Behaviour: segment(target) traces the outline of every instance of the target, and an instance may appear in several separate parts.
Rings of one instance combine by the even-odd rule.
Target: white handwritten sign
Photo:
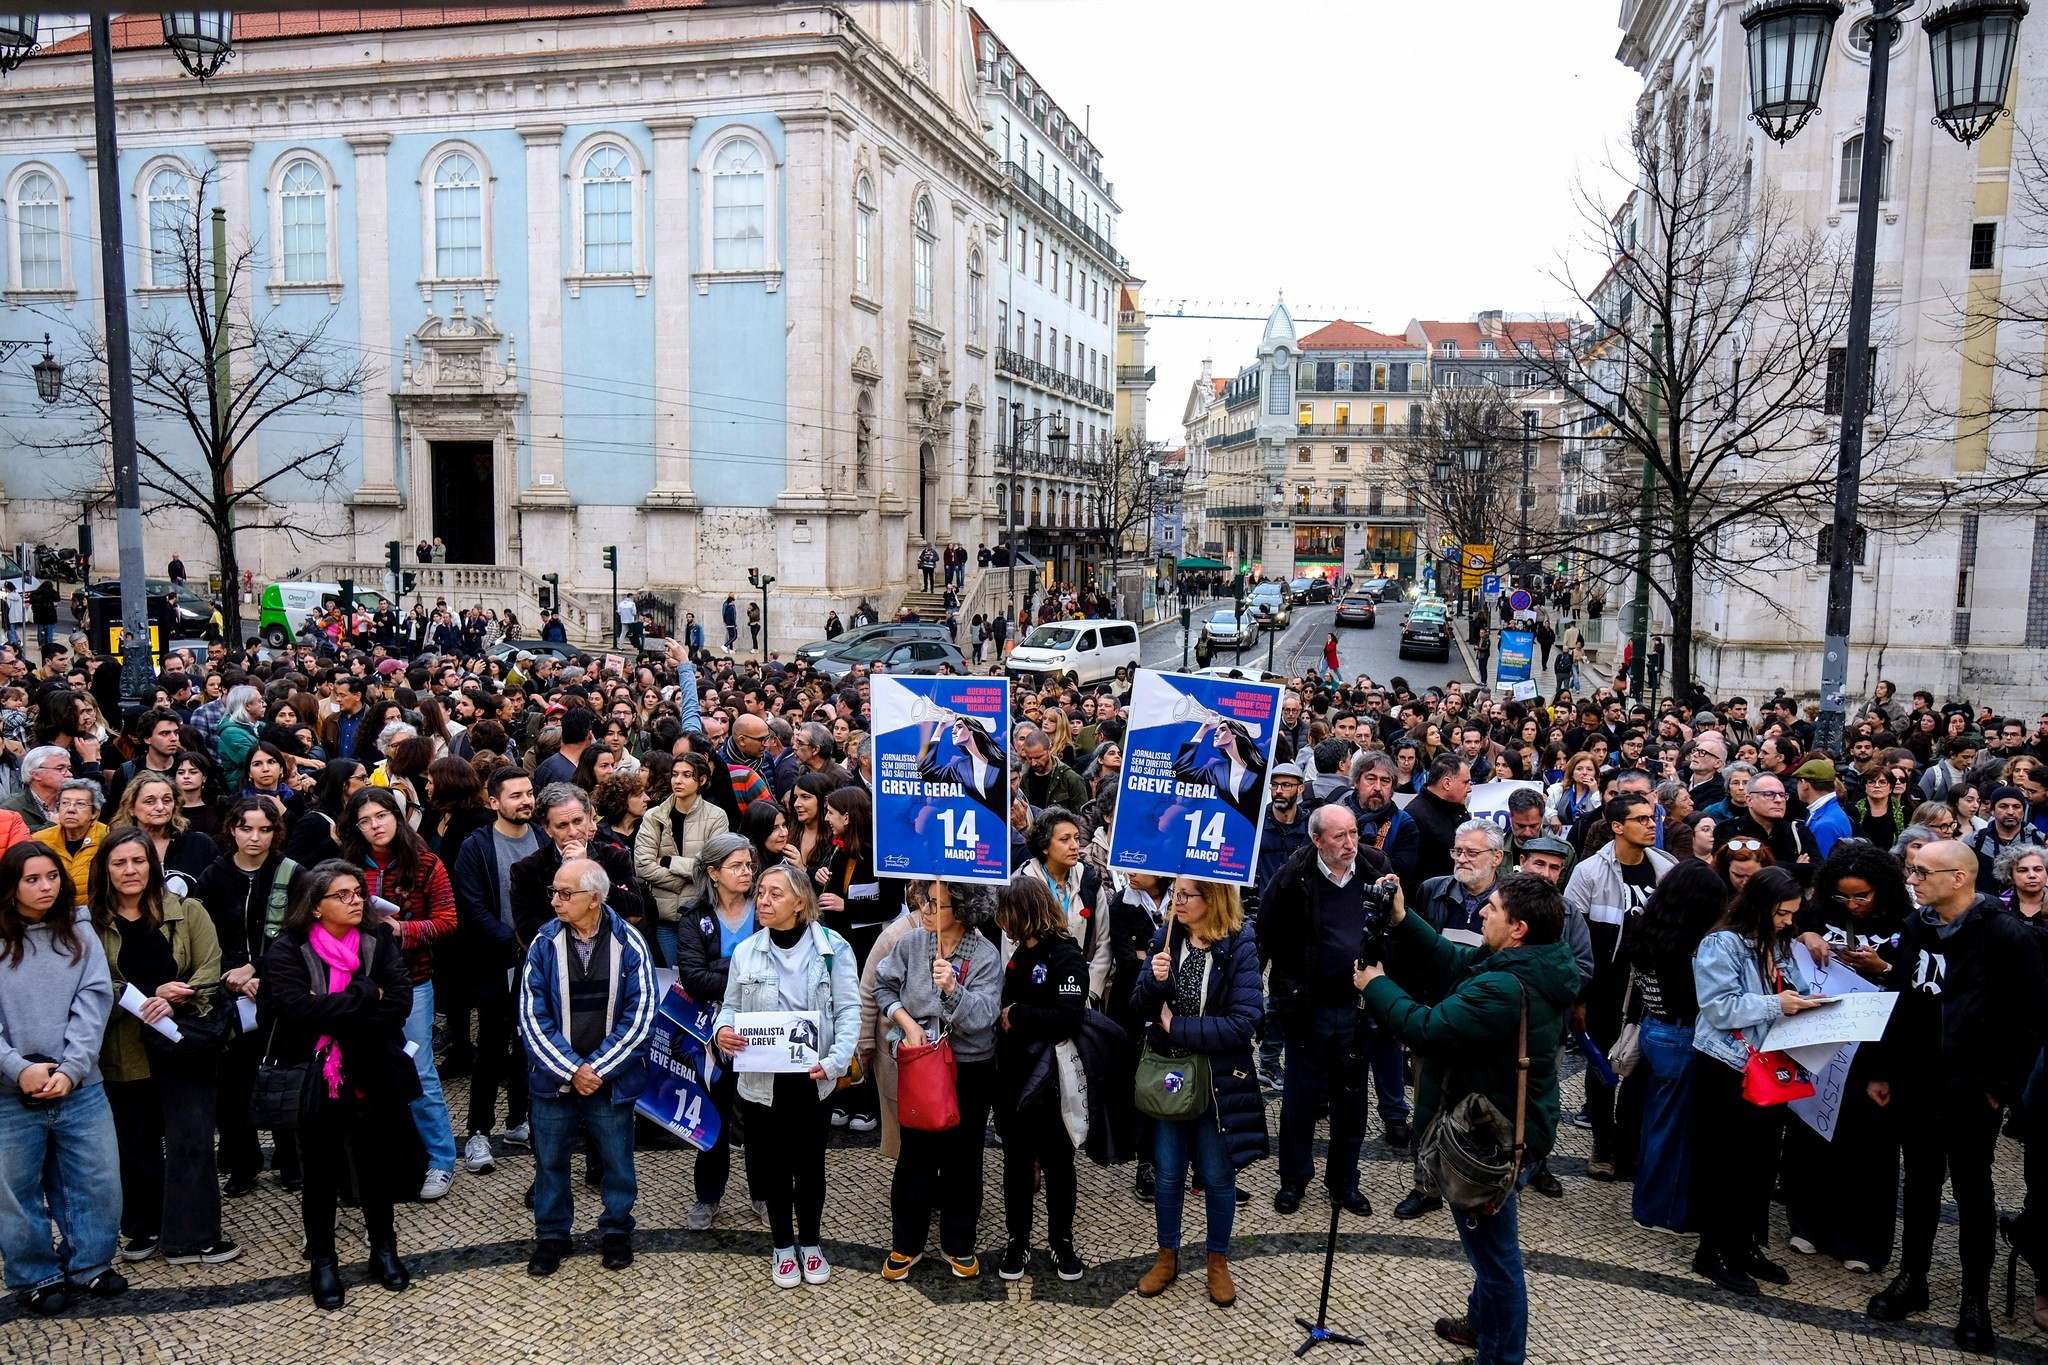
[[[732,1059],[735,1072],[786,1073],[804,1073],[820,1063],[821,1017],[816,1011],[737,1012],[734,1027],[748,1045]]]
[[[1846,1096],[1851,1068],[1860,1042],[1823,1043],[1801,1049],[1793,1055],[1810,1071],[1816,1094],[1810,1097],[1792,1101],[1787,1107],[1826,1141],[1832,1141]],[[1863,978],[1837,956],[1824,965],[1815,963],[1804,943],[1795,943],[1792,951],[1805,978],[1814,992],[1839,996],[1861,996],[1879,992],[1880,988]],[[1821,1014],[1841,1007],[1830,1006],[1808,1013]]]

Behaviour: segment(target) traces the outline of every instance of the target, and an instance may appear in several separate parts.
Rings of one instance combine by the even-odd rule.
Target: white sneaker
[[[830,1277],[830,1267],[820,1247],[801,1248],[802,1267],[801,1276],[804,1282],[814,1285],[826,1284]]]
[[[420,1191],[420,1198],[425,1201],[435,1201],[445,1196],[454,1181],[453,1171],[429,1170]]]
[[[771,1268],[773,1281],[780,1288],[794,1288],[802,1282],[803,1276],[795,1248],[780,1248],[773,1251],[771,1257]]]
[[[474,1133],[468,1138],[464,1148],[463,1161],[465,1168],[472,1173],[482,1173],[494,1170],[494,1157],[489,1139],[484,1133]]]
[[[514,1127],[506,1129],[502,1134],[504,1141],[509,1144],[527,1147],[531,1146],[530,1124],[524,1122]]]
[[[1870,1274],[1873,1268],[1869,1262],[1851,1259],[1842,1262],[1844,1269],[1852,1273],[1863,1274]]]
[[[835,1127],[843,1127],[848,1126],[852,1116],[844,1109],[834,1109],[830,1115],[830,1124]]]
[[[1789,1244],[1792,1250],[1800,1255],[1811,1256],[1817,1254],[1817,1246],[1809,1240],[1802,1237],[1793,1236],[1789,1240]]]
[[[850,1131],[857,1133],[866,1133],[874,1131],[879,1127],[879,1121],[876,1117],[864,1115],[851,1115],[848,1124]]]

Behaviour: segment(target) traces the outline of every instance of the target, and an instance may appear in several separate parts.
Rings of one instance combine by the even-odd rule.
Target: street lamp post
[[[1010,404],[1012,416],[1012,437],[1009,450],[1009,486],[1006,492],[1006,542],[1007,614],[1013,623],[1016,615],[1016,596],[1015,579],[1016,559],[1017,505],[1021,496],[1021,488],[1017,481],[1018,462],[1023,439],[1027,431],[1034,431],[1040,424],[1050,421],[1054,424],[1046,438],[1056,458],[1065,457],[1070,436],[1056,413],[1048,412],[1028,420],[1022,418],[1023,402],[1014,400]]]
[[[1869,341],[1873,303],[1876,236],[1886,160],[1883,143],[1888,96],[1888,61],[1912,0],[1877,0],[1869,17],[1870,58],[1849,313],[1842,380],[1837,486],[1831,533],[1829,585],[1816,746],[1840,757],[1843,752],[1862,450],[1872,376]],[[1966,146],[1981,137],[2005,109],[2020,23],[2030,9],[2025,0],[1958,0],[1922,20],[1930,43],[1937,122]],[[1774,141],[1787,142],[1817,111],[1832,30],[1844,10],[1839,0],[1762,0],[1743,13],[1753,117]]]
[[[136,706],[153,679],[148,627],[146,578],[136,446],[119,164],[117,144],[110,15],[100,10],[89,17],[96,166],[108,385],[108,429],[115,497],[122,608],[121,692],[125,705]],[[202,81],[215,74],[232,52],[232,17],[228,12],[191,10],[163,16],[164,39],[186,70]],[[38,23],[33,11],[0,16],[0,71],[18,65],[36,46]],[[47,353],[36,369],[39,395],[52,402],[63,371]]]

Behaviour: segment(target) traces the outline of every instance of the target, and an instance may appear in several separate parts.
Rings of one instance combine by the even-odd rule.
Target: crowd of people
[[[885,1280],[909,1277],[932,1244],[952,1276],[979,1276],[989,1123],[1000,1145],[998,1276],[1085,1276],[1075,1160],[1122,1167],[1156,1221],[1158,1256],[1135,1288],[1152,1298],[1178,1282],[1188,1187],[1203,1204],[1202,1291],[1228,1307],[1239,1170],[1277,1155],[1276,1213],[1297,1213],[1313,1184],[1353,1217],[1373,1214],[1359,1164],[1371,1117],[1414,1169],[1394,1217],[1450,1216],[1476,1274],[1472,1299],[1435,1329],[1488,1361],[1521,1361],[1528,1326],[1514,1190],[1571,1197],[1546,1157],[1564,1123],[1591,1129],[1590,1181],[1629,1180],[1638,1224],[1698,1238],[1694,1270],[1735,1295],[1791,1280],[1769,1234],[1772,1197],[1785,1198],[1792,1251],[1885,1279],[1868,1312],[1886,1321],[1923,1311],[1944,1180],[1960,1214],[1959,1346],[1989,1350],[1988,1273],[2000,1231],[2047,1270],[2048,1129],[2027,1145],[2028,1208],[2001,1221],[1991,1193],[1995,1140],[2038,1131],[2048,916],[2048,726],[1879,688],[1834,761],[1793,699],[1665,699],[1654,712],[1617,691],[1508,703],[1466,689],[1310,675],[1285,691],[1253,885],[1117,874],[1106,858],[1131,687],[1016,689],[1007,885],[878,876],[867,673],[691,657],[680,638],[609,669],[587,656],[487,658],[461,630],[441,649],[351,645],[168,655],[141,708],[121,720],[117,663],[54,642],[33,669],[18,645],[0,646],[0,1011],[0,1251],[7,1287],[37,1313],[127,1288],[122,1265],[233,1260],[235,1205],[268,1172],[301,1197],[310,1295],[324,1308],[344,1302],[336,1209],[360,1208],[374,1281],[405,1289],[394,1211],[531,1149],[532,1275],[551,1275],[571,1252],[578,1151],[609,1269],[634,1259],[635,1153],[656,1130],[636,1117],[667,973],[714,1016],[716,1139],[695,1156],[690,1231],[736,1216],[768,1226],[777,1286],[824,1282],[830,1131],[875,1132],[894,1162]],[[1765,1030],[1816,1001],[1806,964],[1840,965],[1901,998],[1882,1041],[1859,1047],[1831,1138],[1792,1118],[1756,1074]],[[1482,1099],[1516,1131],[1509,1185],[1475,1209],[1442,1177],[1450,1123]],[[818,1062],[807,1074],[739,1070],[741,1014],[814,1012]],[[1473,784],[1519,778],[1501,819],[1471,816]],[[1562,1113],[1559,1076],[1587,1056],[1583,1111]],[[469,1077],[460,1126],[442,1084]],[[746,1197],[725,1212],[737,1151]]]

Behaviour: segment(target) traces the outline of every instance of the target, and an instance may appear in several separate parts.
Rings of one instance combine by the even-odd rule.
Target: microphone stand
[[[1333,1331],[1327,1325],[1327,1315],[1342,1205],[1333,1192],[1331,1200],[1331,1216],[1327,1235],[1317,1318],[1313,1323],[1304,1318],[1296,1317],[1297,1325],[1309,1334],[1293,1354],[1297,1359],[1305,1356],[1314,1345],[1321,1343],[1361,1346],[1367,1344],[1359,1339]],[[1344,1059],[1347,1066],[1365,1064],[1363,1040],[1365,1013],[1361,998],[1350,1051],[1355,1054]],[[1364,1084],[1371,1085],[1370,1072],[1365,1075]]]

